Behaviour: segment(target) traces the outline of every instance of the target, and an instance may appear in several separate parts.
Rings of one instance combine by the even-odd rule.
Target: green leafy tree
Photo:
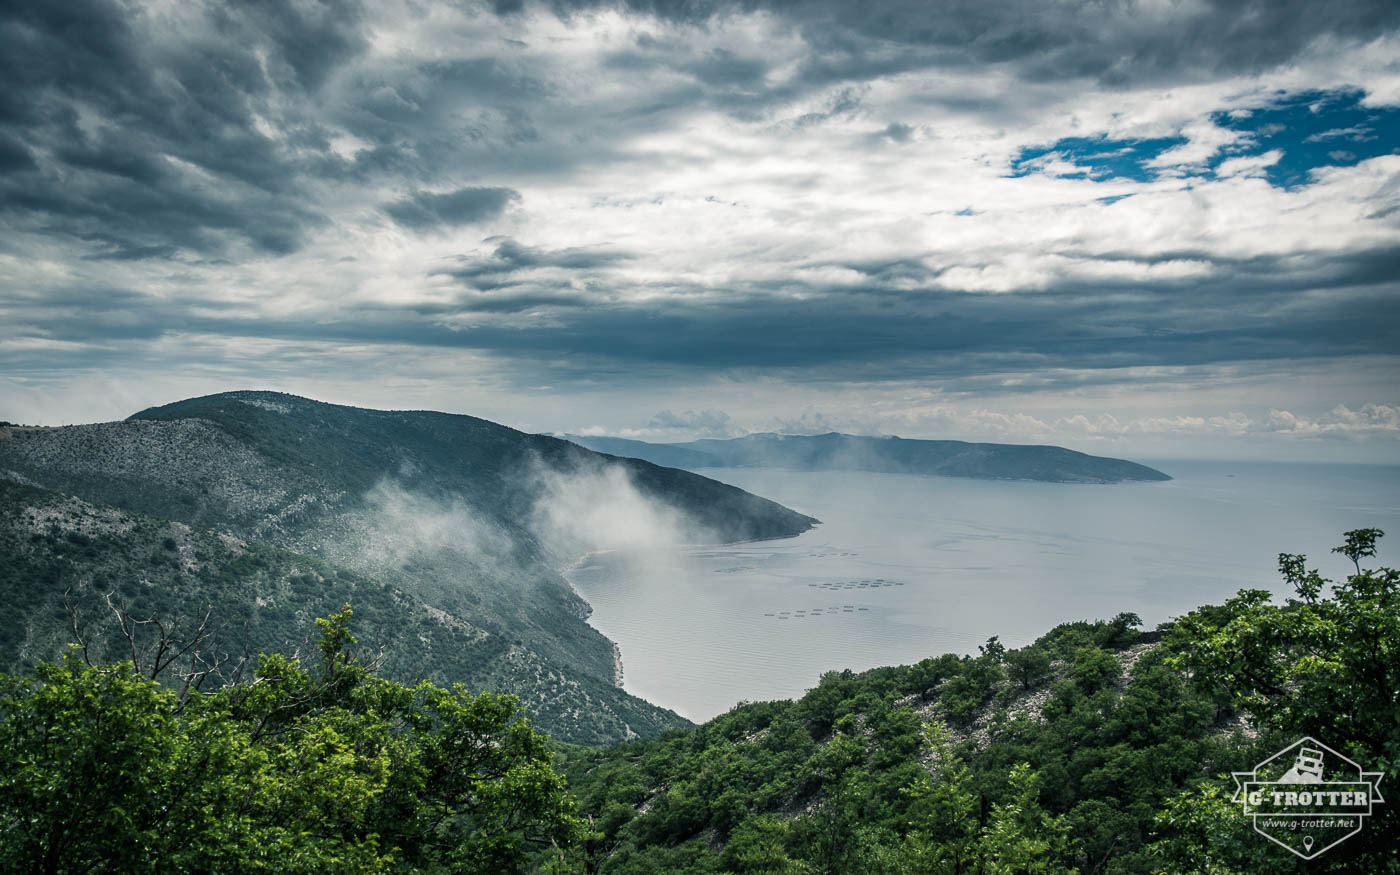
[[[809,870],[790,855],[789,845],[792,840],[792,830],[789,822],[772,815],[764,815],[747,820],[741,827],[735,830],[725,848],[722,863],[727,870],[738,873],[751,873],[755,875],[802,875]]]
[[[172,772],[187,743],[172,716],[174,696],[121,666],[105,670],[85,667],[79,659],[67,658],[59,664],[41,664],[32,678],[0,677],[0,863],[0,868],[12,872],[116,871],[124,860],[137,859],[159,838],[164,797],[175,776]]]
[[[1072,873],[1077,871],[1059,862],[1069,849],[1068,825],[1063,816],[1051,816],[1039,803],[1039,777],[1026,762],[1015,766],[1009,774],[1009,798],[992,806],[991,819],[979,838],[979,848],[984,862],[983,871],[989,875],[1019,875],[1023,873]]]
[[[1277,848],[1254,832],[1249,819],[1241,815],[1240,806],[1230,800],[1234,785],[1227,775],[1181,792],[1169,801],[1155,819],[1162,838],[1150,846],[1149,853],[1162,871],[1202,873],[1206,875],[1245,875],[1256,872],[1288,872],[1296,868]]]
[[[923,727],[924,740],[934,763],[934,776],[924,775],[904,791],[909,800],[907,842],[911,866],[915,871],[931,873],[959,873],[972,871],[980,857],[978,846],[981,797],[973,786],[973,775],[955,754],[947,727],[936,721],[931,721]]]
[[[1031,646],[1010,652],[1005,659],[1011,677],[1025,690],[1030,690],[1037,686],[1049,673],[1052,662],[1051,656],[1044,648]]]
[[[1395,774],[1400,766],[1400,572],[1389,568],[1363,569],[1361,559],[1376,556],[1376,543],[1383,533],[1375,528],[1345,532],[1345,543],[1334,550],[1352,560],[1354,572],[1341,582],[1332,582],[1306,566],[1306,556],[1281,554],[1278,568],[1298,596],[1278,606],[1264,590],[1244,590],[1220,607],[1203,608],[1181,619],[1173,629],[1174,664],[1190,673],[1195,683],[1214,697],[1220,709],[1239,712],[1265,735],[1260,745],[1241,753],[1251,757],[1307,734],[1324,741],[1369,769]],[[1377,806],[1365,829],[1317,862],[1341,871],[1400,871],[1400,814],[1393,805]],[[1210,793],[1180,798],[1168,811],[1167,826],[1206,822],[1209,814],[1193,815],[1190,806],[1220,806]],[[1235,861],[1227,846],[1222,859]]]
[[[1072,661],[1069,675],[1084,693],[1096,693],[1118,678],[1121,672],[1121,667],[1117,659],[1111,654],[1097,647],[1085,647],[1076,652]]]
[[[0,676],[0,869],[10,872],[364,872],[395,871],[512,872],[540,856],[562,863],[586,833],[543,739],[521,718],[514,698],[420,684],[411,688],[378,678],[356,654],[348,607],[321,623],[320,661],[308,668],[295,658],[265,654],[250,681],[184,699],[137,672],[132,665],[88,666],[74,654],[59,664],[42,664],[31,677]]]

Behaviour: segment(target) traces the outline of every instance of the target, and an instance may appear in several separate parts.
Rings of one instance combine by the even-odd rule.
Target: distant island
[[[682,468],[768,467],[802,471],[829,471],[838,470],[951,476],[985,479],[1105,484],[1138,481],[1165,481],[1173,478],[1160,471],[1131,461],[1091,455],[1056,446],[977,443],[952,440],[927,440],[847,435],[834,432],[820,435],[757,434],[731,439],[711,439],[680,443],[654,443],[620,438],[566,435],[566,439],[598,452],[645,460],[659,465]]]

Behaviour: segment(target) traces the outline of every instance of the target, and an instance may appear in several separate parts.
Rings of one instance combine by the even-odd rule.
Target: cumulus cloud
[[[656,413],[648,422],[646,428],[653,433],[681,432],[688,436],[696,438],[723,438],[735,436],[739,434],[729,414],[720,410],[684,411],[678,414],[668,409]]]
[[[1400,438],[1400,407],[1381,404],[1367,404],[1354,411],[1344,405],[1338,405],[1322,416],[1311,418],[1296,415],[1286,410],[1270,409],[1265,427],[1269,432],[1306,437],[1338,436],[1349,437],[1376,436],[1392,438]]]
[[[939,405],[855,416],[807,410],[798,418],[757,421],[749,432],[770,430],[791,434],[815,434],[836,431],[845,433],[1015,442],[1044,442],[1091,446],[1095,441],[1147,438],[1227,439],[1249,437],[1307,437],[1381,441],[1400,440],[1400,407],[1381,404],[1365,404],[1355,411],[1342,404],[1317,417],[1306,417],[1275,408],[1257,417],[1238,410],[1201,415],[1179,414],[1164,416],[1120,416],[1108,413],[1051,416],[977,406]]]

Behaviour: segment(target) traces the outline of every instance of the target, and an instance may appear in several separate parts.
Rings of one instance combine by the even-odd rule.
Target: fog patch
[[[365,494],[363,508],[355,524],[351,542],[360,559],[369,565],[394,568],[403,566],[416,557],[450,550],[481,558],[500,557],[511,549],[511,538],[457,497],[443,500],[408,490],[391,480],[382,480]]]
[[[603,551],[651,551],[717,540],[713,533],[677,508],[643,493],[633,481],[627,468],[619,464],[589,464],[567,472],[537,464],[530,470],[537,496],[532,518],[532,529],[541,543],[557,560],[572,561],[585,554]]]
[[[556,569],[565,569],[589,554],[618,551],[650,564],[670,562],[680,547],[722,540],[711,530],[682,510],[638,487],[626,465],[574,459],[562,466],[534,459],[518,473],[518,488],[531,497],[523,528],[503,527],[462,497],[433,496],[385,478],[365,494],[361,508],[342,520],[346,526],[333,548],[343,560],[362,568],[391,569],[416,575],[426,570],[420,562],[449,551],[463,557],[478,569],[500,579],[511,579],[521,571],[521,556],[538,555]]]

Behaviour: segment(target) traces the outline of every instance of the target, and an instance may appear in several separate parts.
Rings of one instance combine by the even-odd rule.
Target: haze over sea
[[[1010,648],[1028,643],[1058,623],[1136,612],[1148,628],[1203,604],[1221,602],[1243,587],[1286,592],[1275,570],[1278,552],[1305,552],[1326,577],[1344,577],[1347,561],[1329,552],[1348,528],[1377,527],[1392,534],[1379,543],[1382,561],[1400,554],[1400,466],[1142,460],[1176,477],[1170,482],[1104,486],[979,480],[854,472],[796,472],[762,469],[703,469],[698,471],[820,518],[824,524],[794,539],[722,547],[594,553],[567,575],[595,610],[590,622],[621,646],[626,690],[696,720],[705,720],[742,701],[800,696],[826,671],[911,663],[947,652],[972,653],[993,634]]]

